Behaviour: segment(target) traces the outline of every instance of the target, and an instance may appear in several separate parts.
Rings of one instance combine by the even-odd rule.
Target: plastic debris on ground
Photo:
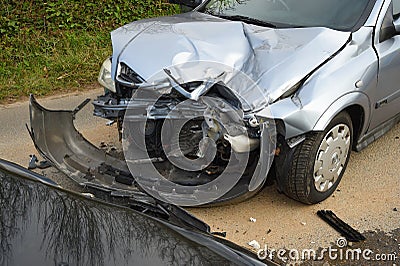
[[[260,249],[261,247],[259,243],[257,242],[259,241],[253,240],[249,242],[248,241],[248,245],[254,248],[255,249]]]

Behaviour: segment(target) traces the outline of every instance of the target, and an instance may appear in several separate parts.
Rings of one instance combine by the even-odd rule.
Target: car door
[[[377,89],[375,95],[371,97],[373,108],[372,116],[370,126],[370,130],[372,130],[378,126],[394,117],[400,113],[400,37],[399,33],[400,27],[395,27],[395,23],[400,25],[400,0],[393,0],[388,7],[386,12],[385,10],[383,19],[378,20],[376,36],[374,41],[379,60],[379,68]]]

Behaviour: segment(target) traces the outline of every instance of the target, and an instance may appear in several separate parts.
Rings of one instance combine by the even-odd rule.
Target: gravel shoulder
[[[331,210],[344,221],[367,236],[367,240],[360,244],[364,248],[368,248],[378,253],[384,244],[386,253],[396,252],[399,257],[400,199],[400,123],[395,128],[360,153],[353,152],[346,172],[337,190],[332,197],[321,203],[309,206],[296,202],[277,192],[276,185],[266,187],[253,198],[239,204],[207,208],[187,208],[192,213],[209,224],[213,231],[227,232],[227,239],[256,252],[247,243],[252,240],[258,241],[262,247],[266,246],[273,249],[315,249],[332,246],[340,236],[337,232],[315,215],[318,210],[327,209]],[[29,154],[37,154],[24,125],[29,122],[28,102],[22,102],[16,104],[0,106],[0,117],[2,125],[0,132],[0,157],[20,164],[24,166],[28,166]],[[92,109],[89,104],[78,115],[76,122],[77,127],[93,144],[98,145],[102,142],[114,144],[118,142],[115,127],[105,127],[105,121],[91,116]],[[38,100],[46,107],[57,109],[72,109],[86,98],[93,98],[102,92],[99,89],[84,93],[77,93]],[[61,175],[54,169],[49,169],[44,173],[55,177],[65,187],[72,189],[79,189],[76,185]],[[323,265],[324,261],[319,261],[323,264],[312,264],[316,262],[306,262],[310,265]],[[255,218],[255,222],[250,222],[250,217]],[[379,239],[386,242],[382,244]]]

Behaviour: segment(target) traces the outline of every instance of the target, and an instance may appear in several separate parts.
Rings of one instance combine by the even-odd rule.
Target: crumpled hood
[[[187,14],[137,21],[122,27],[112,32],[113,54],[113,70],[115,79],[115,70],[119,62],[123,62],[147,81],[154,80],[154,74],[162,75],[164,67],[170,69],[173,75],[182,83],[197,80],[204,80],[210,78],[216,78],[226,83],[229,88],[247,100],[255,108],[266,102],[275,100],[341,49],[349,39],[350,33],[321,28],[274,29],[230,21],[196,12],[192,12]],[[253,93],[256,88],[261,93]],[[242,78],[237,78],[239,72]]]

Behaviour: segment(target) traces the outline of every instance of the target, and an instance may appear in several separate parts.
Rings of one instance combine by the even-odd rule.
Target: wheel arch
[[[368,122],[370,118],[370,102],[368,96],[363,93],[359,92],[353,92],[355,93],[350,93],[343,96],[338,99],[326,109],[315,125],[312,131],[322,131],[326,129],[330,122],[335,117],[340,113],[344,111],[348,113],[351,118],[353,125],[354,136],[353,139],[353,149],[356,144],[358,140],[366,131],[368,127]]]
[[[357,141],[360,137],[363,126],[365,122],[365,113],[363,108],[359,105],[353,105],[348,107],[343,111],[346,111],[349,115],[352,121],[353,127],[353,146],[352,148],[354,149],[357,143]]]

